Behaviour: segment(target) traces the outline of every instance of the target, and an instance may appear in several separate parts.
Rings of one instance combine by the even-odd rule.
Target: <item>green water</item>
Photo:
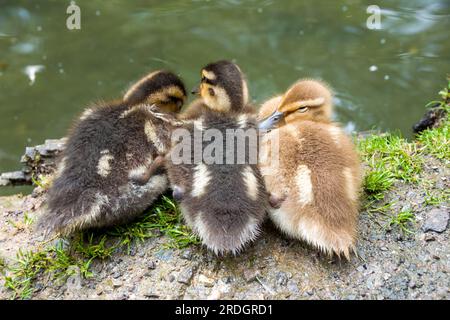
[[[450,27],[450,4],[449,0],[433,1],[421,0],[382,1],[381,30],[368,30],[366,8],[375,1],[336,1],[326,0],[304,1],[240,1],[236,0],[206,1],[76,1],[81,8],[81,30],[67,30],[66,25],[68,1],[0,1],[0,172],[19,169],[18,161],[26,145],[41,144],[45,138],[58,138],[66,134],[72,120],[92,101],[113,99],[121,96],[128,85],[151,69],[168,68],[180,74],[189,88],[196,84],[201,66],[216,59],[234,59],[247,74],[251,96],[257,103],[281,91],[298,78],[319,77],[331,84],[336,92],[336,118],[349,129],[362,130],[377,128],[384,130],[398,130],[409,137],[411,124],[421,117],[425,103],[435,98],[450,70],[450,42],[448,38]],[[24,68],[35,65],[44,65],[32,85]],[[13,189],[2,189],[0,194],[12,193]]]

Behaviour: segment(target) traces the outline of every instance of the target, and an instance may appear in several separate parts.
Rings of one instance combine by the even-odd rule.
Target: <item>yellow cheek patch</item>
[[[214,72],[205,70],[202,70],[202,76],[208,79],[209,80],[215,80],[216,78],[216,76]]]
[[[164,88],[148,96],[147,101],[149,103],[157,103],[161,101],[166,101],[170,95],[184,100],[186,97],[180,88],[176,86],[170,86],[165,88]]]

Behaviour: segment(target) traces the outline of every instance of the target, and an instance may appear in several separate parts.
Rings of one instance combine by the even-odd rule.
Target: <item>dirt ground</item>
[[[265,224],[261,236],[238,257],[217,257],[198,244],[185,249],[166,249],[164,245],[170,240],[164,236],[156,237],[134,245],[129,253],[116,253],[110,258],[93,262],[91,269],[93,276],[85,280],[78,270],[63,283],[55,282],[44,273],[35,280],[32,299],[450,299],[450,255],[448,219],[449,215],[449,203],[442,203],[437,206],[425,205],[425,192],[420,186],[397,183],[385,200],[394,203],[386,213],[361,211],[359,224],[358,256],[353,256],[349,262],[322,255],[304,243],[287,238],[277,231],[268,220]],[[34,233],[32,225],[23,224],[25,212],[28,216],[35,218],[45,209],[44,196],[29,196],[0,197],[0,255],[7,264],[13,264],[19,247],[27,250],[36,248],[42,240],[42,235]],[[423,175],[439,190],[449,189],[450,185],[450,169],[430,157],[425,165]],[[396,226],[389,227],[388,222],[393,214],[409,209],[413,211],[417,221],[411,226],[412,234],[403,234]],[[0,275],[0,299],[8,299],[12,292],[4,287],[5,278]]]

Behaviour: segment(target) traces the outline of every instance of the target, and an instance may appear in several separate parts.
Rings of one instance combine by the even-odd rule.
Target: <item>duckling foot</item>
[[[177,186],[174,186],[173,189],[173,194],[172,192],[173,197],[176,201],[180,201],[182,200],[184,195],[184,191],[181,187]]]
[[[276,209],[280,208],[282,204],[286,198],[286,195],[281,196],[271,193],[269,199],[269,204],[270,204],[272,208]]]
[[[157,156],[153,162],[147,165],[144,172],[140,174],[134,176],[130,178],[132,182],[139,185],[143,185],[147,183],[152,176],[156,174],[163,169],[165,160],[164,156]]]

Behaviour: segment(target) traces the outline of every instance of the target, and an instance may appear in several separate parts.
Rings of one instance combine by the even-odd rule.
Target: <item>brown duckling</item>
[[[357,233],[358,199],[361,183],[360,161],[352,141],[339,126],[330,120],[333,107],[331,90],[324,83],[314,80],[301,80],[296,83],[282,96],[275,97],[264,104],[259,114],[261,129],[271,130],[266,135],[261,147],[266,153],[270,141],[278,140],[278,153],[271,156],[277,156],[278,166],[268,166],[262,162],[261,169],[264,175],[266,186],[271,195],[270,202],[274,208],[270,211],[270,217],[277,226],[287,234],[295,238],[304,240],[327,253],[343,254],[347,259],[354,248]]]
[[[166,174],[160,171],[156,172],[143,183],[136,183],[146,171],[147,167],[160,155],[166,153],[170,146],[171,129],[166,122],[156,116],[161,113],[178,112],[186,98],[186,92],[183,83],[175,74],[165,71],[156,71],[137,82],[125,95],[123,100],[107,103],[101,103],[87,109],[75,123],[69,134],[65,149],[62,153],[60,163],[53,183],[48,193],[47,201],[48,211],[40,218],[38,226],[49,232],[57,232],[63,235],[82,229],[105,227],[129,221],[143,212],[160,195],[168,188],[168,180]]]

